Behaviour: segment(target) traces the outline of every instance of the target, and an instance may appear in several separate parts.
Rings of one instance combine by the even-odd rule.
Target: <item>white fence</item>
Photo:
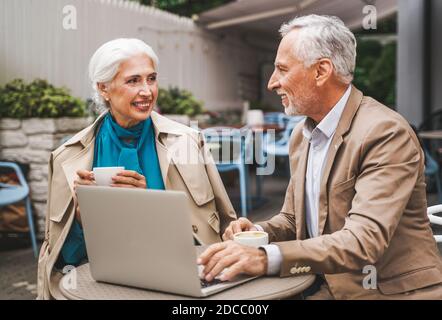
[[[89,98],[91,91],[87,75],[88,60],[96,49],[106,41],[120,37],[131,37],[140,38],[153,47],[160,59],[159,77],[160,87],[176,86],[190,90],[199,99],[204,100],[206,108],[210,110],[241,107],[242,99],[255,99],[258,94],[259,64],[262,59],[261,54],[240,41],[240,38],[234,35],[221,36],[210,33],[196,26],[191,19],[181,17],[135,3],[118,0],[0,0],[0,85],[16,78],[22,78],[29,81],[38,78],[43,78],[58,86],[65,86],[70,89],[74,95],[84,98]],[[62,24],[68,18],[75,18],[76,12],[76,30],[66,30]],[[75,11],[62,11],[74,7]]]

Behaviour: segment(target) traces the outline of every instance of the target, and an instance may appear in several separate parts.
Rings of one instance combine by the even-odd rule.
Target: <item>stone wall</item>
[[[27,178],[30,187],[34,213],[37,223],[38,237],[42,238],[44,234],[47,196],[48,162],[51,151],[56,149],[60,145],[60,141],[65,137],[73,135],[90,124],[94,120],[91,118],[70,118],[48,119],[33,118],[25,120],[9,119],[0,119],[0,160],[6,161],[19,162],[31,166]]]

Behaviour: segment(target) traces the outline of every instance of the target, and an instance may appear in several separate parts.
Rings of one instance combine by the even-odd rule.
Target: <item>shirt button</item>
[[[192,229],[194,233],[197,233],[198,231],[198,227],[196,225],[192,225]]]

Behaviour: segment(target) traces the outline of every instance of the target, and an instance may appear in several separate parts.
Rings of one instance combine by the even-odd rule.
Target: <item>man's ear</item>
[[[325,84],[330,78],[333,74],[334,70],[334,66],[331,60],[327,58],[321,58],[316,64],[316,71],[315,78],[317,86],[321,86]]]

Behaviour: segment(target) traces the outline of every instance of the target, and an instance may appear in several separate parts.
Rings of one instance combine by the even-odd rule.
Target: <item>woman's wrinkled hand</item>
[[[74,180],[74,190],[75,192],[74,197],[75,203],[77,203],[76,209],[75,213],[77,221],[81,224],[81,219],[80,212],[77,199],[76,188],[79,185],[95,185],[95,181],[94,176],[92,171],[82,170],[78,170],[77,173],[78,176],[76,180]]]
[[[133,188],[137,188],[146,189],[146,180],[144,176],[134,171],[128,170],[123,170],[113,177],[112,178],[113,183],[111,185],[112,187]]]

